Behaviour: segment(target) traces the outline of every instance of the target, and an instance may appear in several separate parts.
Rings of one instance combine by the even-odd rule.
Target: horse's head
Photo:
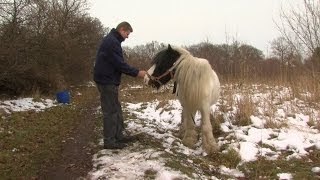
[[[178,60],[181,55],[179,52],[175,50],[169,45],[168,48],[165,49],[161,51],[156,54],[152,61],[152,67],[148,70],[148,74],[144,77],[145,84],[150,85],[157,88],[157,89],[161,87],[160,86],[165,84],[172,79],[174,71],[174,63]]]

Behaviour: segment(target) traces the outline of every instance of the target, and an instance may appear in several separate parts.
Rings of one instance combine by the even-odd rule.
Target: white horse
[[[212,128],[210,120],[210,107],[217,102],[220,94],[220,83],[217,75],[209,63],[206,59],[198,58],[193,56],[185,49],[178,47],[171,47],[170,44],[167,48],[157,53],[152,62],[152,66],[145,77],[144,80],[147,85],[151,85],[157,88],[165,84],[173,78],[175,85],[174,90],[183,109],[182,114],[182,120],[180,128],[180,133],[182,136],[182,143],[188,147],[193,148],[198,140],[198,137],[195,125],[194,118],[195,114],[199,110],[201,114],[202,146],[205,151],[209,154],[219,151],[219,149],[212,132]]]

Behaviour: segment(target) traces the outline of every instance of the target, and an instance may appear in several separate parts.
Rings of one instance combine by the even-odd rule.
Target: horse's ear
[[[172,50],[172,48],[170,44],[168,44],[168,50]]]

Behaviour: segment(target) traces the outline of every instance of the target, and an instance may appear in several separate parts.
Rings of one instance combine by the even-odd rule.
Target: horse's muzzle
[[[153,80],[152,76],[148,74],[146,74],[144,78],[144,84],[148,86],[151,86],[153,88],[159,88],[160,86],[160,85],[157,81]]]
[[[147,85],[151,85],[149,84],[151,79],[150,80],[150,75],[148,74],[147,73],[144,77],[144,84]]]

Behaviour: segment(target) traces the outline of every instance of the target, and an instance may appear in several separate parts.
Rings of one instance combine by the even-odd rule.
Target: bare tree
[[[0,0],[0,92],[12,92],[15,94],[28,93],[35,89],[45,92],[54,91],[59,88],[61,83],[67,85],[81,83],[90,80],[92,68],[97,46],[106,30],[98,19],[90,17],[86,11],[86,0]]]
[[[297,51],[302,50],[309,54],[314,52],[317,47],[320,47],[320,4],[318,0],[303,0],[303,7],[293,7],[292,5],[290,11],[281,10],[280,17],[281,21],[280,23],[276,23],[281,33],[285,39],[293,45]]]
[[[295,49],[290,42],[288,42],[286,38],[282,37],[278,37],[271,42],[271,48],[272,54],[275,58],[279,59],[282,65],[287,65],[291,63],[293,62],[291,61],[297,60],[294,58],[299,56],[298,55],[295,51]]]
[[[1,22],[4,23],[10,22],[14,24],[16,24],[20,23],[24,20],[23,17],[24,17],[23,14],[26,7],[28,6],[29,2],[30,1],[24,0],[0,0],[0,12]]]
[[[17,88],[12,84],[10,84],[10,80],[15,79],[23,72],[29,71],[31,69],[30,65],[27,61],[26,50],[25,46],[26,34],[27,32],[24,26],[26,19],[27,8],[29,4],[29,2],[25,0],[0,0],[0,15],[1,19],[0,24],[0,71],[0,87],[3,84],[7,84],[8,88],[11,89]],[[23,81],[15,81],[19,84],[23,84]]]

